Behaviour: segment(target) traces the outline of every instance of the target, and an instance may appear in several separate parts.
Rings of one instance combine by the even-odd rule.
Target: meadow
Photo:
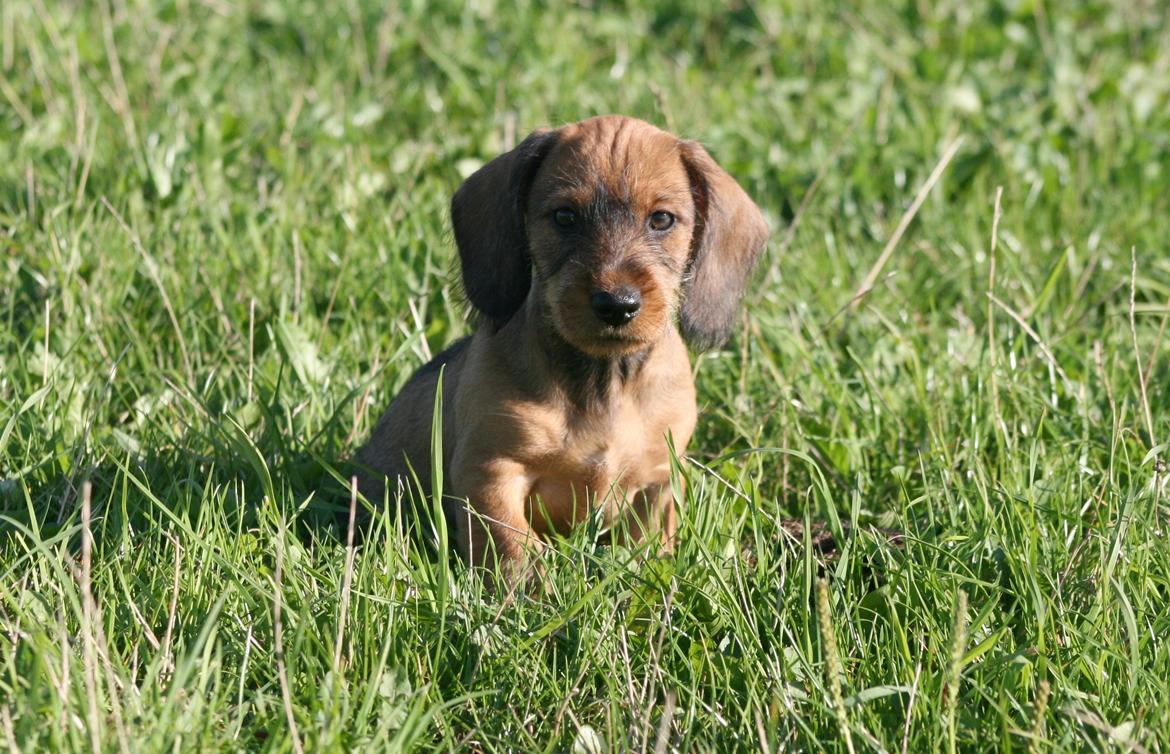
[[[0,13],[0,746],[8,751],[610,751],[1157,752],[1170,750],[1170,334],[1170,6],[1158,1],[650,2],[211,0],[4,0]],[[382,409],[414,369],[470,328],[454,268],[447,202],[463,178],[535,127],[622,112],[700,140],[762,206],[774,230],[731,343],[695,358],[701,423],[677,474],[686,486],[678,549],[670,557],[602,546],[591,526],[555,542],[545,594],[502,600],[459,565],[410,543],[386,516],[351,550],[328,493]],[[842,547],[826,554],[789,522],[823,523]]]

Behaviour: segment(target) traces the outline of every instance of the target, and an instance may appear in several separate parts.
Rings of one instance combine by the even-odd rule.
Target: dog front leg
[[[648,537],[657,535],[664,550],[668,552],[673,550],[677,525],[675,500],[669,482],[647,486],[634,496],[630,519],[628,523],[630,536],[635,542],[646,541]]]
[[[470,504],[456,516],[456,537],[461,554],[469,565],[501,578],[508,585],[532,576],[532,567],[528,562],[528,550],[538,553],[544,548],[525,516],[526,502],[531,486],[531,480],[523,465],[515,462],[496,460],[488,463],[453,469],[456,489],[465,490]]]

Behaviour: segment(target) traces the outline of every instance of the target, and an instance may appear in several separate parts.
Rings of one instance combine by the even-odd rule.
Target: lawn
[[[1170,7],[1162,2],[734,2],[722,8],[700,0],[559,3],[173,0],[4,0],[0,13],[0,749],[19,751],[1021,751],[1170,751],[1170,247]],[[460,566],[412,544],[382,515],[362,545],[349,552],[326,491],[409,373],[469,328],[454,268],[447,202],[463,177],[534,128],[619,111],[701,140],[762,206],[774,230],[731,343],[696,358],[701,421],[687,459],[679,547],[669,558],[601,545],[589,526],[555,543],[545,594],[505,601]],[[843,544],[832,556],[787,533],[789,520],[825,523]]]

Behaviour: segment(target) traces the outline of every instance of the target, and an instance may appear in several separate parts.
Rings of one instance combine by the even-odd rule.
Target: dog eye
[[[664,211],[655,211],[650,215],[649,224],[650,228],[656,231],[663,231],[667,230],[673,226],[675,222],[675,218],[671,213]]]
[[[576,215],[573,210],[566,207],[556,209],[553,213],[553,219],[555,224],[561,227],[565,228],[573,226],[576,220]]]

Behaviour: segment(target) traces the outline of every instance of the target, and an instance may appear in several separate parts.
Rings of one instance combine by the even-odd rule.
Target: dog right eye
[[[576,214],[572,209],[565,207],[556,209],[553,213],[553,220],[555,224],[563,228],[567,228],[573,226],[576,220]]]

